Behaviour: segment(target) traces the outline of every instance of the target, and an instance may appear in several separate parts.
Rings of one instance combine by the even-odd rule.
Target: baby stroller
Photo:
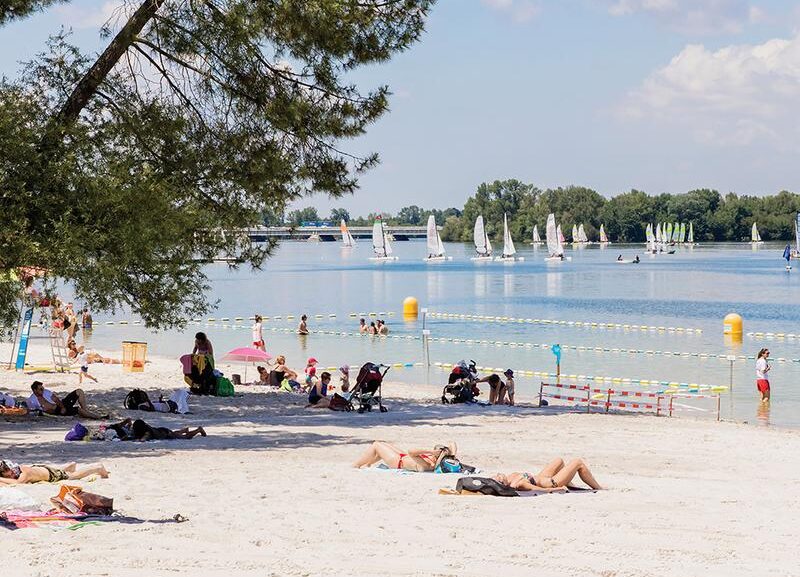
[[[463,360],[453,367],[448,379],[448,383],[443,389],[441,400],[443,404],[468,403],[472,403],[476,402],[475,397],[480,394],[479,390],[476,383],[477,379],[477,372],[475,360],[471,360],[469,364]]]
[[[360,413],[367,411],[371,411],[373,406],[377,405],[382,413],[389,410],[382,405],[381,394],[382,381],[386,373],[390,367],[385,365],[370,363],[368,362],[362,366],[358,374],[355,385],[350,394],[349,400],[351,405]]]

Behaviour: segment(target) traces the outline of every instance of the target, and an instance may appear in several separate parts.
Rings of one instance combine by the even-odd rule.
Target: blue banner
[[[23,324],[20,334],[19,346],[15,368],[18,370],[24,369],[31,326],[34,309],[30,308],[24,313]]]

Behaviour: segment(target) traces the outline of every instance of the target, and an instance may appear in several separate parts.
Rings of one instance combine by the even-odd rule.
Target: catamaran
[[[348,248],[352,248],[356,245],[356,241],[350,232],[344,220],[342,218],[340,225],[340,230],[342,235],[342,239],[343,247]]]
[[[549,256],[544,259],[546,261],[556,261],[571,260],[571,257],[565,257],[562,242],[560,238],[560,227],[556,226],[554,214],[552,213],[548,215],[546,227],[546,238]]]
[[[589,241],[584,228],[583,224],[581,223],[578,228],[578,239],[579,243],[584,244],[589,244]]]
[[[756,222],[754,222],[752,226],[751,233],[751,243],[755,244],[759,244],[763,242],[758,231]]]
[[[602,224],[601,223],[599,234],[600,244],[609,244],[609,242],[608,238],[604,229],[604,225]],[[649,230],[652,235],[652,229],[651,225],[647,225]]]
[[[430,214],[427,224],[427,256],[424,260],[428,262],[437,261],[452,260],[452,257],[447,256],[440,236],[436,224],[434,216]]]
[[[507,219],[507,214],[504,214],[504,234],[503,238],[504,242],[503,251],[502,255],[496,258],[497,261],[509,262],[520,261],[524,260],[524,257],[516,257],[516,250],[509,229]]]
[[[533,241],[532,243],[534,246],[542,244],[542,240],[541,239],[538,230],[538,225],[534,225],[533,232]]]
[[[391,261],[398,260],[398,256],[394,256],[388,234],[385,229],[382,219],[378,217],[374,224],[372,234],[372,243],[375,256],[368,259],[374,261]]]
[[[476,219],[474,227],[474,243],[476,254],[477,255],[471,258],[475,261],[489,261],[493,260],[491,243],[487,234],[486,233],[482,215],[479,215]]]

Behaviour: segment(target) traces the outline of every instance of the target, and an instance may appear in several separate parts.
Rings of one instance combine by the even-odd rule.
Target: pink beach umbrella
[[[272,358],[269,354],[261,350],[249,347],[240,347],[230,351],[223,356],[222,360],[229,361],[247,363],[266,362]],[[247,365],[245,365],[245,380],[246,382],[247,369]]]

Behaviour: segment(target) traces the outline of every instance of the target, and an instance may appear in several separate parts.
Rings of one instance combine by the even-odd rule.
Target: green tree
[[[341,221],[350,222],[350,214],[346,209],[342,208],[335,208],[331,210],[329,218],[335,226],[337,224]]]
[[[305,208],[293,210],[288,215],[288,221],[291,226],[299,226],[304,222],[315,222],[320,220],[320,218],[317,209],[313,207],[305,207]]]
[[[395,219],[399,224],[405,224],[417,226],[423,223],[423,209],[415,205],[411,205],[401,209]]]
[[[259,267],[271,249],[252,246],[246,237],[229,232],[261,223],[265,213],[282,214],[287,204],[313,191],[336,197],[356,191],[358,175],[378,163],[377,155],[356,156],[345,151],[345,141],[359,136],[387,110],[387,86],[364,92],[346,78],[356,67],[383,62],[420,39],[432,0],[370,0],[339,2],[324,0],[167,2],[163,0],[140,0],[109,34],[110,41],[99,55],[83,55],[62,33],[51,40],[43,52],[26,65],[18,79],[0,81],[0,197],[6,220],[0,232],[0,274],[5,284],[14,285],[10,272],[21,266],[38,266],[74,285],[78,297],[97,310],[127,305],[153,327],[177,325],[209,308],[202,262],[223,253]],[[0,6],[0,25],[50,6],[51,0],[12,0]],[[16,317],[14,291],[0,286],[0,320],[8,322]]]

